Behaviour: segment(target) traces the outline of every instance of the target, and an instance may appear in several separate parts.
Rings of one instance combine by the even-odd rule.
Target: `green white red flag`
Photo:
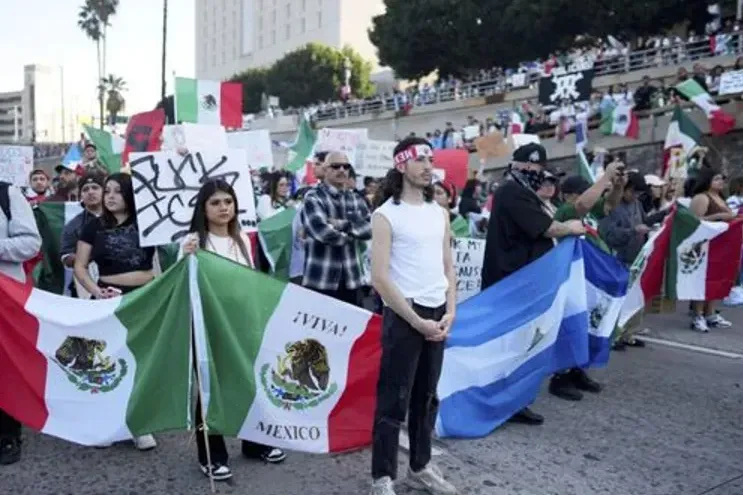
[[[639,122],[633,110],[633,104],[624,102],[620,102],[604,109],[602,112],[600,128],[603,134],[608,135],[617,135],[635,139],[639,138]]]
[[[730,115],[722,110],[715,102],[709,94],[698,82],[693,79],[689,79],[675,86],[676,90],[698,106],[705,114],[709,121],[711,133],[715,135],[724,135],[734,128],[736,120],[734,116]]]
[[[687,159],[702,140],[702,133],[681,108],[677,105],[674,110],[667,132],[666,138],[664,144],[664,161],[662,175],[665,179],[672,178],[677,178],[684,179],[687,175]]]
[[[175,99],[176,121],[212,125],[218,125],[239,130],[243,127],[242,115],[243,97],[243,83],[201,80],[177,77],[176,82]]]

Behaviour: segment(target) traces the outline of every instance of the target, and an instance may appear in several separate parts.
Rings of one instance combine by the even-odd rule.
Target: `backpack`
[[[10,183],[2,181],[0,181],[0,208],[5,215],[9,223],[12,218],[10,204],[9,191]]]

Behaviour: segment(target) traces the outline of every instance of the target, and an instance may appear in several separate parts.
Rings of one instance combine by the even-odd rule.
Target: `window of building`
[[[285,28],[285,39],[288,40],[291,38],[291,28],[290,24],[287,24]]]
[[[300,22],[300,30],[303,35],[306,31],[306,19],[303,17]]]
[[[277,30],[273,29],[271,35],[271,44],[274,45],[276,44],[276,31]]]
[[[262,49],[264,45],[264,41],[263,34],[260,34],[258,38],[258,48],[261,49]]]
[[[258,27],[259,31],[262,31],[263,29],[263,18],[261,15],[258,19]]]
[[[277,17],[277,13],[275,9],[272,12],[272,20],[273,24],[276,24]]]
[[[306,11],[307,4],[307,0],[302,0],[302,11]]]
[[[221,55],[221,62],[223,66],[226,62],[226,52],[223,48]]]
[[[291,5],[292,4],[288,3],[286,5],[286,17],[289,18],[291,17]]]
[[[317,13],[317,23],[318,29],[321,29],[323,20],[322,12],[321,11]]]

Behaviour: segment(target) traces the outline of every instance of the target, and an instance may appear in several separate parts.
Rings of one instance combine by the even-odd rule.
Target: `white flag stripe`
[[[198,279],[198,261],[196,256],[192,255],[189,258],[188,274],[189,278],[189,292],[192,320],[194,343],[196,354],[194,358],[198,366],[198,374],[199,385],[198,394],[202,401],[201,410],[206,413],[209,408],[211,384],[209,363],[210,363],[206,333],[206,327],[203,314],[203,310]]]
[[[199,80],[197,83],[197,98],[198,124],[221,125],[221,83],[217,81]],[[208,105],[210,96],[214,98],[216,105]]]
[[[724,222],[701,222],[696,230],[679,244],[676,251],[677,261],[677,271],[676,278],[677,298],[680,300],[703,301],[707,300],[706,293],[706,278],[709,259],[709,241],[727,231],[729,225]],[[698,255],[700,265],[694,265],[698,267],[690,272],[684,269],[685,265],[680,258],[689,255],[694,244],[699,244],[701,251]]]
[[[47,371],[45,393],[46,406],[49,414],[42,432],[83,445],[100,445],[133,438],[126,424],[127,407],[133,386],[136,369],[134,357],[127,346],[127,331],[114,314],[122,300],[120,297],[98,301],[95,305],[83,300],[61,296],[34,289],[26,305],[26,310],[40,321],[37,348],[47,359]],[[117,376],[121,376],[123,371],[120,360],[125,360],[129,365],[118,386],[112,390],[98,393],[94,395],[95,406],[80,408],[80,393],[92,394],[91,390],[82,393],[57,361],[55,355],[69,336],[101,341],[105,346],[94,359],[98,360],[108,356],[116,366]]]

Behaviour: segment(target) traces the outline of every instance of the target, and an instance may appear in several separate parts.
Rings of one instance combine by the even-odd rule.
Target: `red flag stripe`
[[[222,82],[221,87],[220,102],[221,124],[226,127],[236,129],[242,129],[242,118],[243,92],[241,83],[227,82]]]

